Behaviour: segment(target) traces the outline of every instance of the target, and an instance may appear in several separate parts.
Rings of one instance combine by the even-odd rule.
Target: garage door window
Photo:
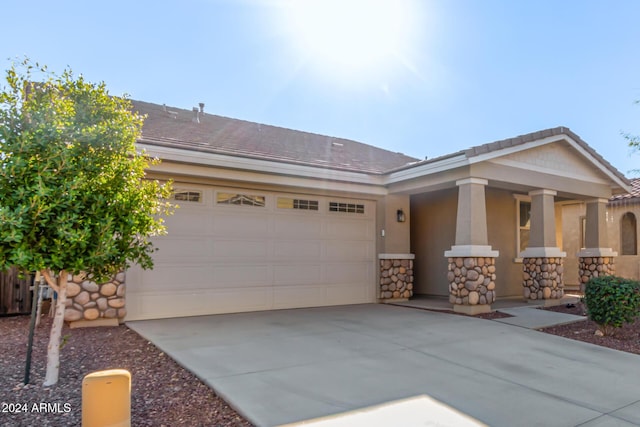
[[[199,191],[183,190],[179,190],[173,193],[173,199],[177,201],[200,202],[202,199],[202,193]]]
[[[218,204],[235,205],[250,206],[265,207],[265,196],[234,193],[229,193],[219,192],[216,199]]]
[[[277,203],[277,207],[280,209],[290,209],[309,210],[318,211],[318,200],[309,200],[289,198],[279,197]]]
[[[345,203],[335,202],[329,202],[329,212],[338,212],[353,213],[364,214],[364,205],[362,204]]]

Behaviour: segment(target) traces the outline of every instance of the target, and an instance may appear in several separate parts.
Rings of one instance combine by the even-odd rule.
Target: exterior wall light
[[[398,209],[397,212],[397,222],[401,222],[401,223],[405,222],[406,219],[404,211],[402,209]]]

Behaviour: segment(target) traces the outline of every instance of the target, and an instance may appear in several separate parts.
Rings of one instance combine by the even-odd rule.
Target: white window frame
[[[171,199],[176,202],[181,203],[185,202],[190,203],[197,203],[201,204],[204,203],[204,191],[199,189],[187,188],[175,188],[172,193]],[[198,193],[198,200],[182,199],[176,199],[176,194],[183,194],[187,192],[190,198],[192,193]]]
[[[214,202],[216,206],[220,206],[240,208],[267,208],[268,199],[266,195],[262,194],[255,194],[250,190],[221,190],[216,190],[214,197]],[[263,198],[264,203],[263,205],[247,203],[242,203],[238,204],[232,203],[227,203],[219,201],[220,194],[234,195],[239,196],[245,196],[249,198],[254,197],[259,197]]]
[[[299,196],[281,195],[277,195],[276,198],[276,207],[278,210],[282,210],[294,212],[313,213],[320,212],[321,204],[319,199],[311,198],[307,196]],[[281,199],[291,200],[292,204],[292,207],[285,207],[281,205]],[[315,203],[315,208],[310,208],[314,205],[312,204]],[[298,202],[298,207],[296,207],[296,202]],[[305,205],[305,202],[307,207],[301,207]]]
[[[367,211],[365,203],[359,202],[345,201],[329,200],[327,207],[328,212],[332,214],[345,214],[366,215]],[[332,209],[332,204],[336,204],[336,210]],[[347,210],[341,210],[342,206]]]
[[[521,202],[531,203],[531,197],[527,195],[518,194],[514,194],[515,204],[515,220],[516,250],[516,256],[514,259],[514,263],[522,263],[523,259],[519,255],[521,251],[520,246],[521,245],[520,238],[520,234],[522,227],[520,227],[520,206]]]

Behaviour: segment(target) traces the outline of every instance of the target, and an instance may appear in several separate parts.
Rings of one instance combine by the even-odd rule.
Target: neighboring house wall
[[[636,279],[640,279],[640,256],[638,256],[638,220],[640,217],[640,204],[636,203],[624,203],[614,202],[609,205],[607,210],[608,216],[608,228],[609,238],[614,250],[618,252],[615,263],[616,267],[616,275]],[[628,221],[631,219],[635,219],[635,221]],[[630,214],[625,218],[626,213]],[[623,232],[623,222],[625,222],[624,227]]]
[[[607,207],[607,231],[609,243],[612,250],[619,254],[615,259],[615,267],[616,275],[640,280],[640,256],[638,256],[638,244],[637,240],[638,228],[637,220],[640,216],[640,204],[634,203],[626,203],[612,202]],[[565,262],[565,284],[578,286],[578,260],[575,254],[584,246],[583,237],[583,219],[586,214],[586,206],[582,203],[563,205],[563,237],[564,245],[563,249],[568,253]],[[631,239],[630,235],[635,232],[636,255],[628,254],[630,248],[623,248],[622,242],[623,238],[623,219],[627,213],[634,214],[636,221],[635,230],[627,223],[624,233],[627,240]]]

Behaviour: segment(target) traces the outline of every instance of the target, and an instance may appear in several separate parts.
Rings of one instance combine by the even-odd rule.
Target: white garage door
[[[374,302],[375,297],[375,204],[370,201],[268,192],[258,190],[185,186],[175,185],[179,208],[166,222],[168,234],[156,240],[159,251],[154,254],[155,268],[146,272],[136,267],[127,271],[127,320],[196,315]]]

